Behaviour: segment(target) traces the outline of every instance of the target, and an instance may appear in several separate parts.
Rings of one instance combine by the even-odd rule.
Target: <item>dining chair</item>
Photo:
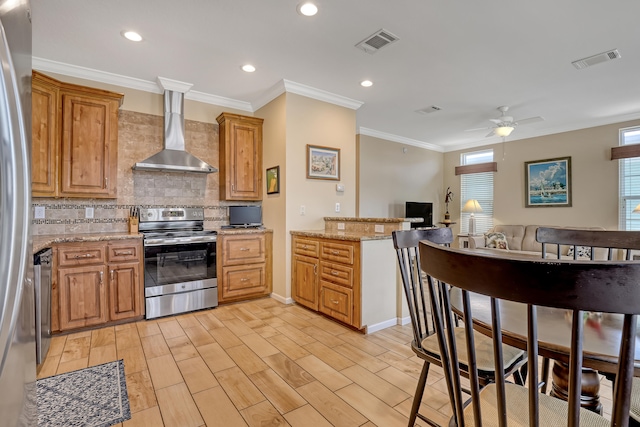
[[[423,365],[416,389],[409,418],[409,426],[413,426],[417,417],[433,426],[440,426],[419,411],[429,371],[430,365],[442,366],[437,338],[434,334],[434,324],[420,268],[420,259],[418,255],[418,245],[421,240],[427,240],[437,244],[449,246],[453,240],[452,230],[448,228],[434,228],[436,229],[392,231],[392,236],[397,255],[405,295],[414,336],[411,347],[415,354],[423,360]],[[494,353],[490,338],[477,333],[476,342],[479,358],[478,364],[480,385],[484,386],[495,381],[495,372],[503,372],[501,376],[514,376],[514,380],[522,384],[523,382],[518,369],[525,361],[525,353],[521,350],[506,345],[502,346],[501,352],[505,368],[495,371],[493,359]],[[462,342],[464,329],[458,326],[454,319],[453,327],[456,335]],[[465,356],[460,354],[460,367],[463,372],[467,370],[468,362]],[[438,296],[437,301],[444,300]]]
[[[441,303],[431,303],[441,357],[453,413],[451,425],[516,426],[628,426],[634,364],[637,318],[640,311],[640,293],[636,290],[640,281],[640,262],[628,261],[588,261],[525,258],[514,254],[497,255],[449,248],[423,240],[420,244],[420,264],[427,277],[429,296],[443,295]],[[506,301],[522,303],[526,309],[525,328],[528,363],[528,387],[506,382],[502,376],[497,376],[495,382],[481,389],[478,371],[479,356],[474,352],[475,335],[472,328],[472,321],[465,322],[464,331],[465,341],[462,346],[452,330],[451,302],[446,291],[449,285],[461,289],[461,307],[465,319],[473,319],[473,308],[470,302],[470,294],[474,293],[490,296],[492,342],[496,350],[495,371],[501,371],[504,366],[503,358],[499,357],[502,348],[501,305]],[[585,327],[583,313],[587,312],[620,313],[623,320],[620,336],[618,367],[614,389],[611,420],[580,407],[583,332]],[[537,312],[539,306],[567,310],[571,332],[569,363],[569,391],[568,402],[540,393],[538,389],[538,331]],[[468,399],[460,390],[461,374],[457,359],[464,350],[468,353],[470,390]],[[604,286],[607,297],[602,298]]]
[[[640,232],[636,231],[602,230],[585,230],[545,227],[539,227],[536,232],[536,240],[542,244],[542,257],[552,257],[553,250],[549,254],[546,247],[551,244],[557,258],[561,251],[561,246],[565,245],[570,247],[574,259],[583,259],[587,258],[591,260],[600,259],[613,260],[617,259],[628,261],[632,260],[634,250],[640,250]],[[633,382],[630,416],[635,426],[640,426],[640,379],[634,377]],[[615,376],[607,375],[608,379],[615,381]]]

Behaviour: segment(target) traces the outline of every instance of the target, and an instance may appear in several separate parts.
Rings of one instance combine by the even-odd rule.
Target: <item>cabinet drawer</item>
[[[222,262],[224,266],[265,262],[265,235],[237,235],[235,236],[224,236],[222,239]]]
[[[320,265],[320,276],[321,280],[330,282],[351,288],[353,287],[353,268],[351,267],[339,264],[326,262],[322,261]]]
[[[139,240],[133,240],[127,243],[109,244],[107,248],[107,256],[109,262],[117,262],[137,260],[141,259],[141,248]]]
[[[223,277],[222,294],[223,298],[231,298],[258,295],[262,294],[266,292],[266,274],[265,263],[247,266],[241,266],[223,267],[222,271]]]
[[[64,245],[58,246],[58,266],[64,267],[67,266],[75,266],[97,264],[103,264],[105,261],[105,244],[99,244]]]
[[[353,265],[354,261],[354,245],[347,243],[343,244],[341,243],[323,242],[321,246],[321,257],[326,260],[348,264]]]
[[[345,323],[352,324],[353,291],[347,288],[323,281],[320,281],[320,294],[319,311]]]
[[[293,248],[294,254],[312,257],[319,257],[320,249],[319,251],[320,242],[316,240],[305,239],[301,238],[295,237],[293,241]]]

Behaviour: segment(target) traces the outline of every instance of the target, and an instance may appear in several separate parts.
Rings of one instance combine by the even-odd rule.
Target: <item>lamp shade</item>
[[[498,136],[503,137],[509,136],[510,134],[514,129],[514,127],[508,126],[501,126],[499,127],[494,129],[494,133]]]
[[[465,204],[462,209],[462,212],[467,212],[474,213],[481,212],[483,211],[481,206],[480,205],[477,200],[473,199],[469,199]]]

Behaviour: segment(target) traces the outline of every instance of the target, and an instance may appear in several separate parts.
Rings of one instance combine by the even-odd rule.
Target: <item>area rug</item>
[[[130,409],[125,380],[123,359],[116,361],[38,380],[37,387],[38,427],[75,426],[98,427],[107,427],[122,422],[131,418]]]

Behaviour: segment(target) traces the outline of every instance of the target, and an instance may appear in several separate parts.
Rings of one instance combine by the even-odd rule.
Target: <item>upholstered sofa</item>
[[[530,254],[535,254],[540,255],[542,250],[542,244],[536,241],[536,230],[543,225],[497,225],[486,233],[481,235],[469,236],[469,248],[486,248],[490,239],[486,238],[492,233],[502,233],[506,239],[507,249],[497,247],[488,249],[500,251],[517,251]],[[595,259],[606,259],[607,254],[606,249],[595,248]],[[569,227],[545,226],[545,227],[578,229],[593,230],[606,230],[601,227]],[[569,246],[560,245],[561,257],[568,257]],[[547,245],[547,254],[556,254],[557,250],[557,245]]]

